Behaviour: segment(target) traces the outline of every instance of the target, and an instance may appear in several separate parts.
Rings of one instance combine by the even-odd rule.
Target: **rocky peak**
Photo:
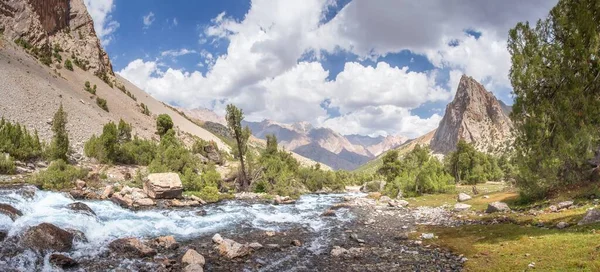
[[[114,76],[113,70],[108,55],[103,49],[94,29],[93,21],[87,10],[83,0],[1,0],[0,5],[0,28],[8,39],[15,40],[19,38],[24,39],[32,45],[39,48],[46,46],[51,48],[55,45],[59,45],[65,52],[75,55],[78,59],[89,62],[88,68],[95,73],[106,74]]]
[[[459,140],[463,139],[468,142],[473,143],[478,150],[485,152],[495,152],[506,140],[510,139],[512,123],[503,109],[502,105],[491,92],[489,92],[478,82],[469,76],[463,75],[458,86],[454,100],[447,106],[445,114],[432,140],[431,145],[432,150],[436,153],[446,154],[454,150]]]

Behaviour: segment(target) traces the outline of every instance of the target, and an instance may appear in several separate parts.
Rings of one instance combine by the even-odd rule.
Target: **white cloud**
[[[217,56],[206,50],[200,51],[199,67],[206,67],[207,73],[191,72],[163,67],[155,61],[136,60],[118,72],[158,99],[189,107],[204,107],[213,109],[222,114],[227,103],[234,103],[244,110],[249,120],[271,119],[281,122],[308,121],[317,126],[326,126],[347,134],[401,134],[409,136],[418,136],[434,129],[442,118],[437,112],[423,118],[413,114],[412,110],[431,102],[450,101],[463,72],[481,80],[487,80],[489,86],[509,86],[507,76],[510,60],[506,50],[506,30],[518,21],[541,17],[555,1],[534,0],[530,1],[507,0],[511,3],[493,1],[432,0],[417,4],[407,0],[387,0],[375,1],[355,0],[346,6],[329,22],[323,23],[326,11],[336,4],[333,0],[282,1],[252,0],[250,11],[239,21],[223,12],[215,16],[208,25],[201,26],[200,44],[204,46],[217,45],[224,40],[228,46],[226,53]],[[415,72],[406,67],[394,67],[385,62],[379,62],[373,67],[354,62],[346,63],[343,70],[332,80],[319,61],[323,50],[335,55],[340,49],[353,53],[362,58],[372,58],[405,50],[427,57],[436,68],[426,72]],[[483,34],[478,39],[464,34],[464,30],[475,28]],[[437,82],[441,70],[450,74],[447,82]],[[172,50],[163,52],[167,56],[175,56],[183,51]],[[327,100],[330,108],[325,109],[320,105]],[[457,46],[448,46],[450,40],[458,41]],[[315,56],[309,61],[302,61],[306,55]]]
[[[173,25],[176,26],[178,25],[178,21],[177,18],[173,18]]]
[[[142,20],[144,25],[144,29],[146,29],[150,27],[155,20],[155,16],[153,12],[148,12],[150,13],[142,17]]]
[[[119,28],[120,24],[115,20],[113,20],[110,14],[115,9],[115,5],[113,4],[113,0],[85,0],[84,2],[86,6],[88,11],[94,22],[94,28],[97,34],[101,41],[103,46],[107,46],[113,39],[113,33]]]
[[[186,48],[181,48],[183,49],[175,50],[169,50],[161,52],[161,56],[164,57],[168,57],[166,56],[173,57],[177,57],[186,55],[191,54],[197,54],[197,51],[188,49]]]

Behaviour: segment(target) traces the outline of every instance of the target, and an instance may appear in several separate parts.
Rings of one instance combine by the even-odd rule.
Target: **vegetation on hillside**
[[[66,129],[67,119],[67,114],[64,110],[62,104],[61,104],[59,108],[55,114],[52,123],[52,130],[54,134],[53,138],[48,150],[48,160],[56,160],[60,159],[66,161],[67,161],[67,155],[69,151],[69,141],[68,134]]]
[[[244,118],[243,111],[232,104],[228,104],[226,110],[226,120],[232,136],[234,137],[236,146],[234,147],[235,151],[234,156],[240,160],[240,172],[238,175],[238,181],[242,190],[246,190],[249,186],[249,178],[247,174],[246,167],[245,158],[248,148],[247,143],[249,138],[251,134],[249,127],[242,128],[241,122]]]
[[[0,121],[0,153],[8,153],[13,158],[24,161],[34,160],[43,156],[43,145],[40,141],[37,131],[33,133],[29,132],[26,127],[21,125],[18,123],[14,124],[2,118]]]

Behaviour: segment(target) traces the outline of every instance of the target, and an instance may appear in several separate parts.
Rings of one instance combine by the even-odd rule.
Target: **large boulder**
[[[591,209],[590,211],[589,209],[583,219],[578,222],[578,225],[582,225],[600,222],[600,210],[596,209]]]
[[[84,214],[91,216],[96,216],[95,212],[88,206],[86,204],[79,202],[75,202],[67,205],[67,209],[68,208],[76,212]]]
[[[205,262],[205,258],[200,254],[196,251],[192,249],[188,249],[182,258],[181,263],[187,266],[191,265],[195,265],[204,266]]]
[[[472,197],[465,193],[460,193],[457,198],[458,202],[463,202],[471,199]]]
[[[130,195],[127,195],[123,196],[120,194],[113,194],[111,198],[109,199],[115,203],[121,206],[122,207],[130,207],[132,206],[134,202]]]
[[[150,198],[157,199],[166,199],[181,198],[183,189],[181,181],[177,173],[155,173],[149,175],[143,186],[145,192]]]
[[[14,221],[18,218],[23,215],[22,212],[15,208],[10,205],[6,204],[0,203],[0,213],[3,214],[7,215],[9,217]]]
[[[24,233],[21,239],[21,244],[26,247],[41,251],[51,251],[66,252],[72,249],[74,235],[73,234],[54,225],[49,223],[43,223],[30,228]]]
[[[162,248],[169,249],[174,249],[178,248],[179,245],[175,239],[174,236],[168,235],[170,236],[164,236],[154,239],[154,242],[155,246]]]
[[[128,257],[140,258],[149,257],[156,255],[156,251],[153,249],[143,244],[139,239],[135,238],[122,238],[112,241],[109,245],[109,247],[112,252]]]
[[[486,208],[486,213],[505,212],[510,211],[510,209],[506,203],[502,202],[492,202],[494,203],[489,203],[487,209]]]
[[[557,208],[560,210],[561,209],[565,209],[571,207],[574,203],[574,201],[563,201],[557,204]]]
[[[230,259],[235,259],[233,258],[245,256],[251,253],[251,252],[254,247],[247,244],[242,244],[237,242],[230,239],[226,239],[222,238],[219,234],[215,234],[212,239],[214,243],[217,243],[216,247],[220,254]]]

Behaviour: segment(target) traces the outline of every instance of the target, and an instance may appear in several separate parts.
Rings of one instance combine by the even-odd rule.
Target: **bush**
[[[167,133],[167,131],[171,130],[173,127],[173,122],[171,118],[168,114],[160,114],[157,118],[156,124],[157,128],[157,134],[161,137]]]
[[[97,96],[96,101],[97,105],[101,108],[107,112],[109,112],[108,106],[107,105],[107,101],[105,99],[98,97]]]
[[[32,134],[26,128],[18,123],[14,124],[10,123],[3,118],[0,121],[0,152],[9,154],[18,160],[34,160],[40,158],[43,153],[43,146],[39,139],[37,131]]]
[[[43,189],[50,190],[62,190],[70,188],[74,186],[74,182],[78,179],[84,179],[87,175],[87,170],[82,168],[76,167],[68,164],[63,160],[58,159],[52,162],[48,168],[48,169],[33,176],[32,178],[32,182]]]
[[[69,70],[72,71],[73,71],[73,65],[70,59],[66,59],[64,63],[64,67]]]
[[[149,170],[151,173],[170,172],[186,173],[187,169],[195,170],[198,164],[196,158],[192,155],[190,151],[185,148],[181,142],[177,139],[173,130],[170,130],[162,137],[156,153],[156,156],[149,166]]]
[[[84,85],[84,89],[85,91],[90,93],[94,95],[96,94],[97,86],[95,85],[94,84],[92,88],[90,85],[90,82],[88,81],[86,81]]]
[[[207,202],[216,202],[219,200],[220,196],[218,188],[214,186],[207,186],[203,188],[202,189],[198,196],[202,199]]]
[[[0,174],[14,174],[16,170],[16,167],[14,161],[9,157],[11,156],[5,156],[1,154],[0,155]]]
[[[141,110],[141,112],[145,115],[150,116],[150,112],[147,106],[148,105],[146,105],[143,103],[140,104]]]
[[[121,119],[118,127],[111,121],[103,127],[103,134],[98,137],[94,135],[85,143],[84,150],[86,156],[96,159],[103,163],[120,163],[127,164],[148,165],[154,159],[156,151],[156,145],[152,141],[136,138],[131,140],[131,126]]]

